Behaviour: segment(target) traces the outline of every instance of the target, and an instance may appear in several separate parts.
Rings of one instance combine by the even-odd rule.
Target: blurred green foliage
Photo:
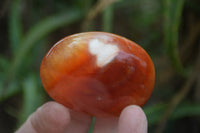
[[[0,73],[0,132],[11,132],[24,122],[29,115],[45,102],[49,100],[41,84],[39,76],[39,69],[42,58],[46,52],[55,42],[64,37],[73,33],[82,32],[81,28],[85,19],[97,1],[93,0],[58,0],[60,1],[52,0],[32,0],[28,1],[22,0],[2,0],[0,3],[1,7],[0,14],[1,12],[0,21],[1,34]],[[97,30],[111,32],[124,36],[135,41],[148,51],[153,59],[156,69],[156,86],[151,98],[144,108],[149,124],[149,132],[154,132],[158,123],[169,106],[168,105],[173,96],[181,89],[183,83],[192,76],[190,72],[193,67],[196,63],[196,58],[199,53],[198,49],[200,42],[200,9],[198,0],[143,0],[122,0],[110,5],[101,10],[90,23],[88,30]],[[165,132],[188,132],[188,129],[183,130],[175,128],[174,123],[190,126],[190,132],[200,132],[200,128],[197,125],[200,124],[200,119],[195,119],[200,117],[199,87],[200,78],[196,78],[194,83],[190,88],[189,95],[185,94],[184,99],[176,107],[169,118]],[[11,122],[15,124],[8,126],[4,126]],[[197,123],[196,126],[188,123]],[[182,52],[185,47],[188,50]],[[174,131],[169,128],[174,127]]]

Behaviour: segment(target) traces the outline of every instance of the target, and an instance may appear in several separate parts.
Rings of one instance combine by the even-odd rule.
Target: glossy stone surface
[[[144,49],[135,43],[127,39],[117,35],[103,32],[85,32],[66,37],[54,45],[48,52],[43,59],[40,70],[41,79],[44,87],[48,94],[56,101],[73,110],[83,112],[95,116],[100,117],[119,116],[122,109],[129,105],[134,104],[142,106],[146,103],[150,96],[154,87],[155,73],[154,66],[151,59]]]

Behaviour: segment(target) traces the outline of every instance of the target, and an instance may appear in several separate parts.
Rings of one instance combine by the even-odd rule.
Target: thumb
[[[147,133],[147,119],[144,112],[143,111],[139,106],[133,105],[129,105],[131,106],[126,107],[122,112],[119,119],[118,133]]]
[[[25,123],[20,127],[16,133],[53,133],[63,133],[67,125],[69,124],[70,120],[70,116],[69,111],[67,108],[60,104],[55,102],[49,102],[38,108],[36,112],[35,112],[30,116],[29,117]]]

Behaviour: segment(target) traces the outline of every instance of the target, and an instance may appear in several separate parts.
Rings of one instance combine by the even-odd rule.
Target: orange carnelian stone
[[[97,117],[118,116],[122,110],[124,108],[129,105],[134,104],[142,106],[146,103],[150,96],[154,87],[155,73],[154,66],[151,59],[144,49],[135,43],[121,36],[103,32],[87,32],[68,36],[61,40],[52,47],[43,59],[40,70],[41,79],[44,87],[47,92],[53,99],[71,109],[77,111],[83,112]]]

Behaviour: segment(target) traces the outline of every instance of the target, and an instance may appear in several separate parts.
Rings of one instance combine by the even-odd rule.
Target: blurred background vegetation
[[[133,40],[147,50],[154,62],[156,70],[156,83],[154,91],[149,101],[143,108],[147,116],[149,124],[149,132],[156,133],[174,133],[178,132],[187,133],[200,133],[200,35],[200,0],[97,0],[16,0],[0,0],[0,96],[0,133],[11,133],[33,112],[41,105],[50,99],[44,91],[40,80],[39,73],[40,64],[43,57],[50,47],[63,37],[72,34],[85,31],[106,31],[121,35]]]

